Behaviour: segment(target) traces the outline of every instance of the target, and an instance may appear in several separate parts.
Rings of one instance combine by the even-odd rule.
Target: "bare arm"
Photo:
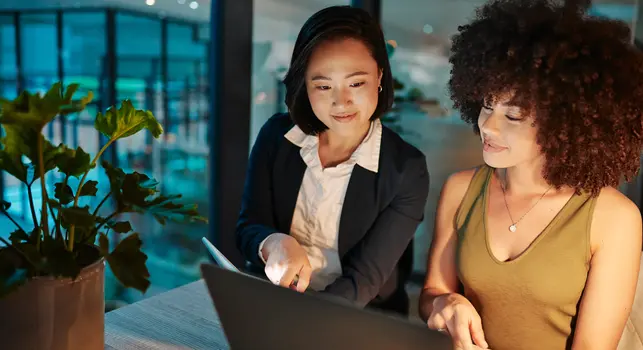
[[[581,304],[572,349],[576,350],[601,349],[616,349],[629,315],[634,297],[640,265],[642,242],[642,233],[641,215],[637,206],[615,189],[607,188],[601,193],[597,201],[591,228],[592,255],[589,274]]]
[[[451,175],[444,184],[440,196],[435,221],[434,233],[429,253],[426,279],[420,296],[419,311],[422,320],[427,321],[433,310],[433,300],[439,296],[457,293],[458,285],[456,266],[456,255],[457,237],[454,225],[455,215],[473,176],[475,170],[468,170]]]

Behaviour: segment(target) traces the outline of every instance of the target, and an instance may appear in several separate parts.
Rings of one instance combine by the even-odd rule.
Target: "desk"
[[[203,279],[107,313],[105,317],[105,350],[185,350],[189,349],[228,350],[229,347]]]

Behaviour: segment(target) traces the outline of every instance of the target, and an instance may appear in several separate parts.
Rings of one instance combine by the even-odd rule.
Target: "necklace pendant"
[[[509,226],[509,231],[514,232],[518,231],[517,230],[517,228],[515,224],[511,224],[513,225]]]

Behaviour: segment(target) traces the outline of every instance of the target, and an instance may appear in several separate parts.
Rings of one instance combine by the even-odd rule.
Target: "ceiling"
[[[464,22],[469,17],[476,6],[483,4],[486,0],[382,0],[382,19],[384,27],[399,28],[405,30],[421,32],[424,25],[428,24],[432,26],[435,36],[453,32],[457,25]],[[164,16],[168,16],[207,23],[209,19],[209,13],[211,0],[28,0],[0,0],[0,9],[35,9],[69,7],[96,7],[113,6],[137,10]],[[254,0],[255,18],[261,19],[267,17],[280,21],[301,22],[313,12],[325,7],[333,5],[348,5],[351,0]],[[636,0],[595,0],[596,7],[622,16],[631,17]],[[253,0],[236,0],[250,2]]]
[[[391,61],[398,77],[424,87],[429,95],[444,95],[437,90],[442,89],[449,73],[446,59],[451,35],[456,31],[459,24],[466,23],[473,13],[476,6],[483,4],[486,0],[382,0],[382,26],[387,40],[395,40],[399,47]],[[288,65],[293,43],[301,26],[311,14],[325,7],[335,5],[348,5],[351,0],[254,0],[253,39],[257,53],[261,51],[262,70],[274,72]],[[211,0],[8,0],[0,0],[0,10],[5,9],[27,8],[34,9],[69,7],[101,7],[110,6],[130,9],[160,16],[200,22],[206,25],[209,21]],[[612,18],[617,18],[632,24],[636,7],[636,0],[595,0],[593,11]],[[142,21],[119,21],[119,26],[131,26],[126,29],[131,32],[144,32],[146,23]],[[78,27],[90,28],[96,25],[91,23],[76,23]]]

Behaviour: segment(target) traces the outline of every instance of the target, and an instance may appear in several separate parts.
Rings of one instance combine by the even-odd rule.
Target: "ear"
[[[383,75],[383,70],[380,69],[379,74],[378,81],[378,85],[381,85],[381,83]]]

